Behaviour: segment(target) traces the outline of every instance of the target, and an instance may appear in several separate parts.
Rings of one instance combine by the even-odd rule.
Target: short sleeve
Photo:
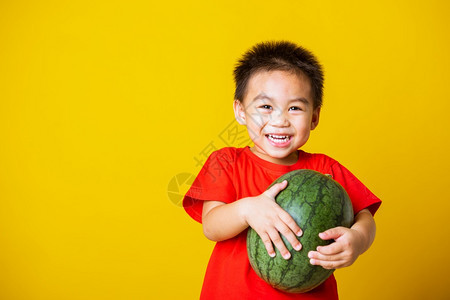
[[[337,162],[331,165],[332,178],[341,184],[347,192],[352,202],[355,215],[362,210],[367,208],[373,216],[381,204],[381,200],[376,196],[355,176],[348,170],[343,166]]]
[[[233,177],[235,156],[229,149],[225,148],[214,152],[209,156],[190,188],[184,197],[183,202],[183,206],[187,213],[195,220],[201,223],[201,219],[203,206],[203,201],[207,200],[214,201],[219,201],[227,203],[230,203],[236,200],[236,191],[233,182]]]

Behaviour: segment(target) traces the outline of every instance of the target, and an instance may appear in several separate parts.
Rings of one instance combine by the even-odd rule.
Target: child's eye
[[[296,111],[301,110],[303,110],[299,107],[295,106],[291,107],[290,106],[289,110],[298,110]]]
[[[267,109],[269,110],[273,108],[269,105],[261,105],[260,108]]]

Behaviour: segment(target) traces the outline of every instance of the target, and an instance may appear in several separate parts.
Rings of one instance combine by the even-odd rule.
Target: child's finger
[[[311,259],[310,262],[312,265],[316,265],[321,266],[325,269],[336,269],[344,267],[348,265],[345,261],[340,260],[336,261],[324,261],[315,259]]]
[[[284,259],[288,259],[292,256],[291,255],[289,251],[286,247],[278,231],[276,230],[271,230],[271,231],[267,233],[269,234],[270,238],[275,246],[277,248]]]
[[[298,251],[301,250],[301,245],[297,238],[297,237],[294,233],[285,223],[280,220],[276,227],[279,232],[287,239],[294,249]]]
[[[325,231],[319,234],[319,237],[324,240],[336,239],[345,234],[346,230],[348,230],[347,228],[341,227],[336,227]]]
[[[326,255],[332,255],[343,252],[345,249],[344,245],[343,244],[338,242],[335,242],[331,244],[326,246],[318,246],[316,250],[320,253]]]
[[[303,233],[301,229],[297,224],[295,221],[285,210],[281,209],[280,208],[279,217],[283,223],[287,225],[291,232],[292,231],[296,236],[300,237]]]
[[[260,237],[264,244],[267,252],[270,255],[268,256],[274,257],[276,254],[273,247],[272,241],[267,233],[263,233],[265,234],[260,234]]]
[[[315,251],[311,251],[308,253],[308,257],[313,260],[322,261],[335,261],[344,260],[345,258],[345,257],[342,252],[332,255],[325,255],[319,252]]]
[[[287,180],[285,180],[280,183],[278,183],[274,185],[263,193],[270,197],[274,199],[278,194],[281,191],[287,187]]]

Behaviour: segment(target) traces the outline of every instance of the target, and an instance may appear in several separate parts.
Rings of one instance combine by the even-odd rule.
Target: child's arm
[[[244,198],[228,204],[218,201],[205,201],[203,205],[203,211],[202,220],[204,233],[207,238],[214,241],[222,241],[234,237],[250,226],[255,230],[262,239],[270,256],[275,256],[275,252],[273,248],[272,242],[286,260],[291,256],[280,236],[280,232],[286,238],[297,251],[301,249],[301,245],[296,236],[301,236],[302,232],[299,227],[289,214],[280,207],[275,201],[275,196],[287,186],[287,180],[276,184],[259,196]]]
[[[340,227],[333,228],[319,234],[320,238],[327,240],[334,239],[335,242],[327,246],[318,247],[316,251],[310,251],[308,255],[310,259],[311,264],[316,265],[320,265],[326,269],[336,269],[346,267],[352,265],[358,257],[360,255],[370,248],[375,238],[376,226],[373,217],[369,210],[363,209],[356,216],[354,225],[350,228]]]

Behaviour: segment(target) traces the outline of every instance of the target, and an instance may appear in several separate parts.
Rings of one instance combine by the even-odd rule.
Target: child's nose
[[[290,125],[289,124],[289,122],[285,114],[280,110],[275,110],[270,116],[270,124],[274,126],[282,127]]]

